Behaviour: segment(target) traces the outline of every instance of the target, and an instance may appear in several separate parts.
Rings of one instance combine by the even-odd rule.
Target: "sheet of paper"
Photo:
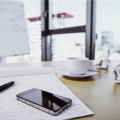
[[[0,77],[4,77],[19,76],[30,75],[43,74],[55,72],[54,71],[52,67],[4,67],[6,68],[1,67],[0,70]]]
[[[0,119],[3,120],[49,120],[61,120],[68,119],[76,117],[84,116],[94,114],[83,102],[79,99],[62,83],[53,73],[51,73],[47,74],[34,75],[26,76],[20,76],[14,77],[0,78],[0,85],[1,85],[10,81],[15,81],[15,84],[11,87],[4,91],[0,93]],[[72,106],[59,115],[57,116],[53,116],[49,114],[37,109],[30,106],[17,100],[15,95],[26,90],[33,88],[36,88],[51,92],[55,93],[56,94],[64,96],[72,99]]]

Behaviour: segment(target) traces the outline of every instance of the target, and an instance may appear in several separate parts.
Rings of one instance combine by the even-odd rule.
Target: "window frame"
[[[42,45],[42,61],[52,61],[52,50],[51,45],[52,47],[52,42],[51,35],[55,34],[59,34],[76,33],[81,33],[85,32],[86,34],[85,42],[86,40],[85,56],[87,57],[91,60],[94,60],[95,56],[95,49],[96,29],[96,0],[87,0],[86,5],[86,25],[73,27],[66,28],[60,29],[56,29],[50,30],[50,26],[51,18],[50,19],[51,13],[51,4],[52,0],[41,0],[41,29]]]

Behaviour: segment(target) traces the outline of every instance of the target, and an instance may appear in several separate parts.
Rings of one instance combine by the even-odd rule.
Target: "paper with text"
[[[50,73],[48,74],[33,75],[27,76],[10,77],[4,78],[0,78],[0,85],[1,85],[10,81],[15,81],[15,84],[11,87],[0,93],[0,119],[3,120],[49,120],[61,120],[68,119],[76,117],[84,116],[94,114],[83,102],[79,99],[62,83],[53,73]],[[26,90],[30,89],[32,88],[36,88],[41,89],[45,91],[51,92],[59,95],[67,97],[72,99],[72,106],[71,106],[66,110],[64,112],[57,116],[53,116],[49,114],[30,106],[17,100],[16,97],[17,94]]]
[[[0,57],[10,56],[19,55],[29,54],[30,53],[29,42],[29,38],[28,36],[26,20],[27,20],[25,16],[24,4],[23,1],[7,0],[0,0]]]

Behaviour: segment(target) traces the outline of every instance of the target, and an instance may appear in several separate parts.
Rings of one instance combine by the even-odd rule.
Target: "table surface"
[[[95,75],[91,77],[79,78],[75,78],[61,77],[60,79],[75,95],[79,98],[93,111],[94,111],[95,115],[83,117],[81,118],[76,118],[73,120],[119,120],[120,118],[120,84],[116,84],[113,73],[111,69],[107,70],[109,71],[103,70],[99,70],[98,74]],[[44,67],[53,66],[56,70],[59,69],[63,69],[64,67],[64,62],[40,62],[42,63],[32,64],[27,63],[19,64],[1,64],[0,66],[3,67],[20,66],[18,67],[33,66],[46,66]]]

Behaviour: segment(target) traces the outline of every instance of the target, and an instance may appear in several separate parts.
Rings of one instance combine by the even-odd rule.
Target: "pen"
[[[14,81],[12,81],[10,82],[5,84],[1,86],[0,87],[0,92],[8,88],[14,84]]]

